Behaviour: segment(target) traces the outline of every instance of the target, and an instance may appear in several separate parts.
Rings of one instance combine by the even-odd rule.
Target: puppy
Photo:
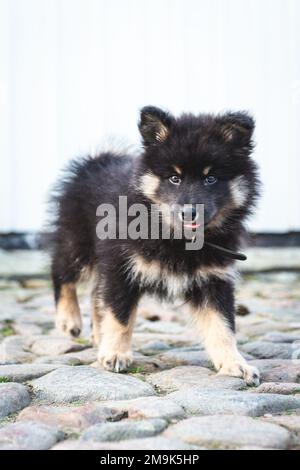
[[[222,374],[244,378],[249,385],[259,384],[259,372],[249,365],[238,351],[235,336],[235,311],[234,296],[235,262],[230,255],[238,249],[245,234],[244,223],[255,205],[259,192],[259,182],[256,165],[252,158],[254,121],[246,112],[230,113],[219,115],[197,115],[185,114],[177,118],[157,108],[149,106],[141,110],[139,126],[144,150],[136,157],[111,153],[107,153],[72,161],[63,179],[59,181],[53,196],[55,216],[52,244],[52,274],[57,311],[56,322],[59,330],[76,337],[81,333],[82,325],[76,290],[76,286],[85,271],[93,272],[92,317],[93,342],[99,347],[98,361],[108,370],[118,372],[128,368],[132,361],[131,340],[138,303],[142,295],[146,292],[168,300],[181,299],[193,315],[198,333],[217,371]],[[120,218],[124,215],[120,206],[120,196],[126,197],[128,207],[137,204],[147,208],[148,214],[159,213],[159,235],[151,238],[148,226],[147,236],[120,236]],[[97,229],[105,214],[98,209],[103,204],[115,208],[115,237],[100,237]],[[187,242],[194,241],[194,233],[200,227],[204,236],[204,245],[197,249],[187,249]],[[192,236],[184,234],[181,238],[174,237],[175,229],[180,227],[192,232]],[[162,237],[163,228],[169,228],[169,237]],[[127,219],[128,226],[132,221],[132,216]]]

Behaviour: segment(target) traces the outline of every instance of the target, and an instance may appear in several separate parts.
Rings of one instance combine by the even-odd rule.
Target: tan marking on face
[[[157,217],[157,214],[161,214],[165,223],[169,227],[174,227],[174,219],[171,208],[168,204],[161,201],[157,195],[157,191],[159,187],[160,183],[160,178],[155,175],[151,173],[147,173],[142,176],[138,185],[137,188],[150,200],[152,204],[153,218]]]
[[[144,195],[150,199],[151,201],[156,202],[156,193],[158,189],[160,182],[160,178],[155,175],[151,173],[147,173],[142,176],[140,182],[140,189]]]
[[[211,166],[206,166],[208,167],[204,168],[203,173],[204,176],[208,176],[208,175],[212,168]]]
[[[58,329],[64,333],[69,334],[77,329],[80,330],[82,329],[82,324],[80,310],[77,297],[76,290],[76,285],[72,283],[62,285],[58,302],[56,308],[57,312],[56,315],[56,325]]]
[[[101,313],[102,317],[100,329],[100,344],[98,354],[98,360],[106,369],[118,372],[127,368],[132,361],[131,343],[133,330],[136,316],[136,307],[131,313],[128,323],[124,325],[118,321],[111,309],[104,304],[103,300],[99,299],[100,304],[102,305]]]
[[[163,231],[165,238],[171,239],[170,238],[171,234],[171,230],[174,226],[174,215],[171,208],[168,204],[160,202],[157,198],[155,204],[152,205],[152,213],[156,212],[156,224],[158,220],[158,226],[159,224],[159,219],[158,214],[161,215],[165,224],[163,226]],[[157,229],[157,234],[159,231],[159,229]]]
[[[223,223],[230,214],[233,211],[237,208],[242,207],[246,202],[248,197],[249,191],[246,180],[243,176],[240,176],[230,181],[229,186],[231,195],[231,199],[221,208],[213,219],[208,223],[207,228],[208,233],[215,228],[221,228]]]
[[[178,166],[174,165],[173,168],[175,172],[179,175],[182,175],[182,171]]]
[[[156,133],[156,140],[161,143],[165,142],[167,140],[169,133],[169,131],[167,127],[162,124],[161,123],[158,130]]]
[[[230,189],[232,198],[236,207],[241,207],[246,203],[249,191],[249,190],[247,186],[247,182],[246,182],[244,177],[243,176],[239,176],[234,179],[230,182]]]

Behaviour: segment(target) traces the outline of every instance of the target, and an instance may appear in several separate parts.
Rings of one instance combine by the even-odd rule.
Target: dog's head
[[[223,227],[235,218],[245,218],[253,206],[258,193],[257,167],[250,156],[253,148],[252,138],[255,125],[253,119],[246,112],[228,113],[221,115],[201,115],[197,116],[186,114],[176,118],[160,109],[149,106],[141,110],[139,126],[143,141],[144,149],[138,179],[139,190],[153,203],[177,207],[179,223],[184,223],[185,219],[196,227],[198,214],[195,210],[195,204],[203,204],[205,226],[207,230],[218,227]]]

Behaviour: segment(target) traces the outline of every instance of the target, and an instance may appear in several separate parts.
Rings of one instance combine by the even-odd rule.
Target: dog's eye
[[[207,176],[204,181],[205,185],[212,185],[216,183],[218,181],[216,177],[212,175],[208,176]]]
[[[175,175],[174,175],[170,177],[169,180],[172,184],[177,185],[179,185],[181,182],[181,178],[179,176]]]

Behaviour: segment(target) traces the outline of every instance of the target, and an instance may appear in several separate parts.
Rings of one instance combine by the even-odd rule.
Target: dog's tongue
[[[200,224],[184,224],[184,227],[189,228],[195,229],[200,227]]]

